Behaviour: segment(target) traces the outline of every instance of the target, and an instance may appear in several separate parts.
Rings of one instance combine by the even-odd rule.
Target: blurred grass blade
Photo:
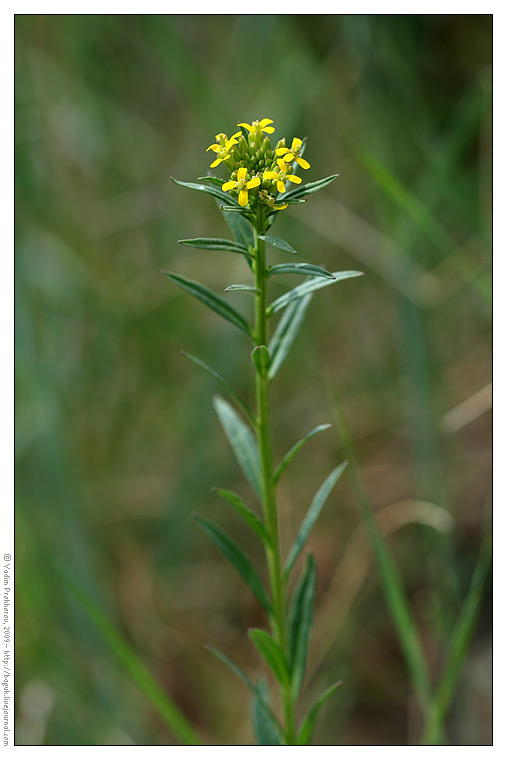
[[[224,387],[235,401],[240,405],[254,425],[255,423],[255,418],[252,412],[244,400],[239,396],[225,379],[217,371],[200,359],[182,350],[181,354],[203,369],[220,384]]]
[[[171,177],[173,182],[181,186],[206,193],[211,195],[227,205],[238,209],[238,210],[242,208],[236,203],[232,197],[213,184],[195,183],[179,181]]]
[[[162,271],[168,278],[182,289],[189,293],[199,300],[222,317],[242,330],[251,336],[251,329],[248,323],[244,317],[232,307],[229,303],[202,284],[179,275],[162,270]]]
[[[197,238],[193,239],[181,239],[177,241],[180,244],[190,247],[207,250],[211,250],[224,251],[233,253],[237,253],[245,255],[250,255],[246,247],[239,243],[225,239],[219,238]]]
[[[269,316],[283,308],[293,301],[312,292],[344,280],[362,276],[363,272],[351,270],[353,271],[338,271],[332,273],[333,279],[318,277],[312,278],[292,289],[288,291],[271,303],[267,310]]]
[[[229,667],[250,690],[257,699],[265,712],[269,717],[273,728],[280,738],[283,733],[279,722],[273,712],[268,702],[265,698],[261,688],[253,683],[247,675],[227,656],[211,645],[207,645],[208,650],[212,652],[216,657]]]
[[[311,740],[317,719],[322,708],[326,700],[339,688],[343,685],[343,681],[338,681],[323,692],[313,705],[305,717],[302,723],[298,738],[298,745],[309,745]]]
[[[287,558],[284,569],[285,576],[287,578],[308,537],[331,491],[343,472],[347,466],[348,462],[346,461],[333,470],[318,490],[314,497]]]
[[[270,381],[274,378],[285,359],[303,321],[309,304],[312,298],[311,293],[298,299],[290,304],[282,316],[274,332],[269,345],[269,351],[271,359],[268,374]]]
[[[262,490],[261,468],[258,447],[250,428],[244,423],[229,403],[219,395],[214,395],[213,404],[218,417],[235,455],[239,465],[259,496],[261,496]]]
[[[263,240],[270,245],[278,249],[294,254],[299,253],[291,245],[284,240],[278,237],[269,235],[258,235],[259,239]]]
[[[423,714],[427,715],[432,699],[432,691],[428,668],[421,642],[418,635],[415,623],[408,604],[399,573],[377,524],[368,498],[361,479],[350,434],[336,390],[330,385],[330,399],[335,417],[335,422],[340,442],[350,463],[349,471],[354,493],[365,529],[378,567],[381,583],[388,609],[397,632],[417,698]]]
[[[224,500],[230,503],[236,511],[243,519],[256,535],[260,538],[264,545],[271,546],[271,541],[262,521],[243,501],[236,493],[225,489],[215,488],[213,490]]]
[[[322,267],[307,263],[291,263],[285,264],[283,263],[269,267],[267,274],[269,276],[280,274],[294,274],[315,276],[319,276],[331,279],[335,279],[332,274]]]
[[[433,745],[439,742],[445,719],[451,706],[453,697],[479,613],[485,583],[491,564],[491,543],[488,538],[483,544],[476,564],[467,596],[464,602],[457,622],[451,636],[446,664],[431,707],[421,743],[427,745]]]
[[[161,716],[173,734],[184,745],[200,745],[201,741],[184,716],[163,690],[146,668],[139,657],[116,630],[99,607],[88,594],[74,580],[67,568],[63,566],[61,574],[64,580],[70,589],[96,626],[118,659]]]
[[[255,694],[252,703],[251,717],[255,735],[260,746],[280,745],[279,732],[273,722],[271,717],[262,704],[257,694]],[[262,696],[265,703],[269,705],[269,697],[267,683],[264,678],[259,678],[257,685],[257,689]]]
[[[261,629],[250,629],[247,633],[257,649],[275,675],[279,683],[287,686],[290,681],[289,667],[284,653],[277,642],[265,631]]]
[[[297,188],[279,196],[280,201],[286,202],[295,199],[299,199],[303,198],[307,195],[314,193],[322,189],[331,183],[340,175],[335,174],[311,183],[301,185]]]
[[[296,590],[290,611],[289,622],[289,644],[291,660],[291,673],[293,694],[297,694],[302,686],[306,665],[310,632],[313,619],[314,599],[316,584],[316,568],[313,555],[309,552],[305,570],[299,585]]]
[[[276,484],[279,480],[285,469],[293,458],[297,454],[307,441],[320,432],[330,428],[331,424],[329,423],[319,425],[314,428],[303,438],[298,441],[287,453],[277,467],[273,475],[273,483]]]
[[[271,612],[271,605],[261,580],[249,560],[230,537],[217,526],[213,523],[200,515],[194,513],[192,516],[214,542],[235,568],[253,593],[267,612]]]

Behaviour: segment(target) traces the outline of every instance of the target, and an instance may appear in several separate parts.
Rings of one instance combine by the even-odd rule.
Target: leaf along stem
[[[267,367],[259,363],[254,363],[256,376],[257,432],[261,465],[263,510],[265,526],[270,538],[270,545],[266,547],[266,554],[272,598],[272,611],[271,620],[273,636],[284,653],[288,655],[287,623],[286,616],[286,591],[281,559],[275,487],[273,476],[273,459],[271,439],[271,423],[269,393],[270,380]],[[255,314],[254,337],[257,346],[268,346],[267,324],[268,320],[266,292],[267,280],[265,235],[267,223],[264,209],[260,206],[254,227],[254,268],[256,293],[255,298]],[[297,744],[294,698],[289,684],[280,684],[285,745],[293,745]]]

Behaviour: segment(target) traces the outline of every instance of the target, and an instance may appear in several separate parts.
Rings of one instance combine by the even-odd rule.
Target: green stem
[[[286,594],[285,583],[281,561],[278,521],[275,487],[273,479],[273,460],[271,438],[271,421],[269,397],[269,380],[266,369],[258,367],[256,372],[257,433],[262,475],[262,497],[265,526],[270,538],[270,546],[266,548],[266,553],[273,606],[272,621],[272,632],[284,652],[289,656],[287,635]],[[258,237],[265,232],[265,214],[261,208],[258,213],[255,234],[254,261],[255,285],[257,289],[255,304],[255,339],[257,346],[268,346],[266,303],[266,257],[265,242]],[[286,745],[296,745],[296,737],[294,700],[290,687],[280,686]]]

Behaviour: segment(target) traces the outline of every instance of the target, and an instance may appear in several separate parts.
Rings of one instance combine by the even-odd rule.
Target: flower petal
[[[242,180],[245,179],[247,172],[247,171],[246,167],[242,167],[238,169],[238,173],[237,174],[238,180]]]
[[[282,205],[273,205],[273,209],[276,210],[282,210],[288,207],[288,204],[284,204]]]
[[[298,157],[296,157],[296,160],[299,165],[300,166],[304,169],[306,169],[310,168],[310,166],[309,162],[302,158]]]
[[[261,131],[265,133],[270,134],[274,133],[275,129],[274,127],[268,126],[261,129]]]
[[[281,148],[276,149],[276,154],[277,156],[281,156],[289,152],[288,148],[284,147],[279,147]]]
[[[226,192],[236,187],[237,183],[234,181],[228,181],[222,185],[222,189],[225,193]]]
[[[283,173],[285,173],[287,169],[287,165],[283,159],[277,159],[277,163],[280,169]]]
[[[265,171],[263,174],[263,179],[267,179],[276,180],[278,179],[278,175],[276,172],[272,171]]]
[[[249,132],[252,132],[253,128],[250,124],[244,123],[238,123],[238,127],[239,126],[246,128]]]
[[[210,168],[213,168],[219,165],[223,160],[222,158],[217,158],[215,161],[214,160],[210,166]]]
[[[253,177],[246,185],[246,189],[251,189],[260,185],[261,181],[259,177]]]
[[[259,124],[261,127],[265,127],[266,125],[274,123],[272,119],[264,118],[259,123]]]
[[[292,151],[296,151],[300,148],[302,144],[302,140],[298,138],[294,137],[296,138],[293,138],[291,149]]]
[[[239,196],[238,201],[240,206],[246,206],[248,203],[248,194],[247,190],[242,189],[239,193]]]
[[[238,141],[234,138],[232,138],[226,142],[225,147],[225,148],[228,152],[232,146],[236,144],[237,144]]]
[[[285,183],[279,180],[277,183],[277,188],[279,193],[284,193],[286,192]]]
[[[285,155],[283,160],[287,163],[292,163],[296,157],[290,152]]]
[[[217,144],[211,144],[206,150],[206,152],[210,150],[214,150],[212,151],[217,152],[220,150],[220,146]]]
[[[286,180],[288,180],[294,183],[299,184],[302,182],[302,178],[296,175],[287,175],[286,178]]]

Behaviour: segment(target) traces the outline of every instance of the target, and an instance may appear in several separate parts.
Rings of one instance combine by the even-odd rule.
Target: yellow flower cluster
[[[287,204],[277,204],[275,195],[285,193],[287,181],[298,185],[303,180],[293,172],[297,165],[303,169],[311,168],[309,162],[302,158],[303,142],[300,138],[293,138],[290,149],[285,146],[285,139],[280,140],[274,150],[271,147],[269,135],[274,133],[273,120],[265,118],[251,123],[238,123],[248,134],[246,138],[243,131],[238,131],[229,138],[223,132],[216,135],[216,141],[206,149],[215,153],[217,158],[209,165],[213,168],[223,163],[231,174],[230,179],[221,186],[223,191],[237,194],[239,204],[245,208],[250,202],[264,204],[275,210],[286,209]]]

